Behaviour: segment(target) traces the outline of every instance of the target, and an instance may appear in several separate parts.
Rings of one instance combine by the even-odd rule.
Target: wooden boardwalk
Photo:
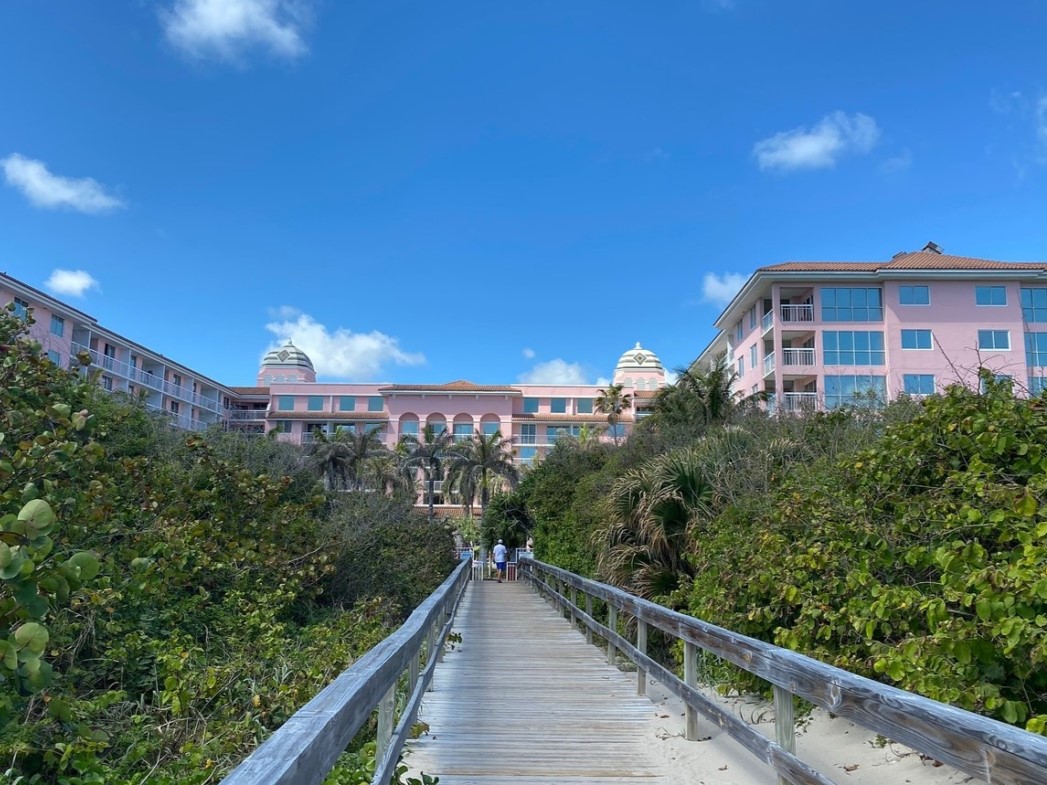
[[[607,665],[605,653],[590,644],[524,584],[471,581],[453,627],[463,640],[436,670],[434,688],[424,699],[419,720],[429,724],[429,733],[409,743],[406,761],[412,771],[438,775],[442,785],[552,785],[605,785],[670,782],[664,757],[652,743],[658,727],[652,702],[636,695],[635,683],[629,675]]]

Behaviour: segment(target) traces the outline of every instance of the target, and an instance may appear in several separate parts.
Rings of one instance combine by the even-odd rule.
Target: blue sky
[[[7,1],[0,10],[0,269],[90,312],[106,326],[227,384],[252,384],[263,350],[289,335],[310,352],[324,379],[396,381],[596,381],[609,376],[620,353],[639,340],[671,366],[685,365],[706,345],[721,304],[756,267],[788,260],[876,260],[935,241],[949,253],[1012,260],[1047,259],[1047,1],[864,2],[755,0],[366,2],[326,0],[108,0],[104,3]]]

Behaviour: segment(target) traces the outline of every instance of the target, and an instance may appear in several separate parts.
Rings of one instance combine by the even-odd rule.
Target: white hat
[[[499,539],[498,542],[498,544],[503,544],[503,540],[501,539]]]

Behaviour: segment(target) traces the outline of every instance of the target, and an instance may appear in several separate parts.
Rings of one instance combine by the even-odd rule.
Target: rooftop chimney
[[[933,242],[928,242],[921,251],[926,252],[934,253],[939,255],[943,253],[943,249],[937,244]]]

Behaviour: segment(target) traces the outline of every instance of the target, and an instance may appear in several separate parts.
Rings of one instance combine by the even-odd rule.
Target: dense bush
[[[24,322],[0,313],[0,623],[0,754],[9,780],[31,783],[140,783],[213,782],[342,669],[390,632],[392,602],[407,608],[447,574],[446,553],[416,537],[403,540],[400,561],[416,560],[413,581],[389,601],[378,584],[335,601],[325,596],[342,550],[325,523],[329,503],[291,448],[264,440],[243,440],[224,434],[192,435],[176,432],[141,406],[104,393],[79,374],[58,369],[21,335]]]

